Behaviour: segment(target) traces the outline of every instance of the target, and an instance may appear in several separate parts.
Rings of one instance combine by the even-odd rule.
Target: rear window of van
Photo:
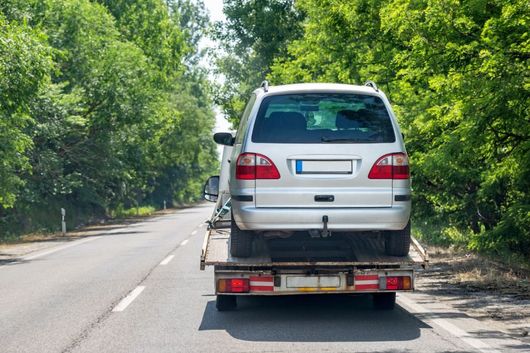
[[[252,141],[258,143],[390,143],[395,141],[395,136],[391,120],[383,101],[378,97],[368,95],[331,93],[313,93],[309,94],[294,94],[270,96],[264,99],[259,110],[252,135]]]

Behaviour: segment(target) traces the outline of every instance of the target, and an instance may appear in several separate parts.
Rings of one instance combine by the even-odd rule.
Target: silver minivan
[[[384,235],[386,254],[396,256],[407,256],[410,243],[410,226],[411,194],[408,158],[396,119],[386,96],[370,81],[364,86],[336,84],[299,84],[269,87],[265,81],[252,95],[245,109],[235,138],[229,133],[216,133],[213,138],[217,143],[233,146],[230,162],[229,184],[232,206],[232,218],[230,248],[233,257],[247,257],[251,255],[253,239],[257,236],[272,237],[288,237],[300,231],[308,232],[312,237],[326,237],[336,233],[354,235],[358,232]]]

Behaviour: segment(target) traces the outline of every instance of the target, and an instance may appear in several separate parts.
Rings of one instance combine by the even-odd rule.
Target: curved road
[[[204,223],[212,211],[212,205],[201,205],[111,231],[101,236],[86,238],[27,256],[19,262],[0,266],[0,353],[27,352],[204,352],[493,352],[530,352],[530,345],[507,337],[462,313],[444,307],[425,294],[416,293],[398,297],[398,308],[392,312],[374,311],[369,297],[312,296],[275,298],[246,298],[240,301],[238,312],[216,312],[211,269],[199,271],[199,256],[205,230]]]

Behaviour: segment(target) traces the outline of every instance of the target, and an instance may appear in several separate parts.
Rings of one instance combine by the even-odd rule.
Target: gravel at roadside
[[[418,275],[416,285],[417,290],[424,292],[478,320],[486,321],[498,330],[524,341],[530,343],[530,277],[528,273],[508,269],[493,262],[476,255],[457,252],[445,249],[430,249],[430,266]]]

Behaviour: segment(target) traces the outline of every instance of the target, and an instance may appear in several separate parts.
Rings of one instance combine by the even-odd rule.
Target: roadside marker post
[[[61,221],[62,229],[62,234],[65,235],[66,235],[66,224],[65,220],[66,210],[63,208],[61,208],[62,222]]]

